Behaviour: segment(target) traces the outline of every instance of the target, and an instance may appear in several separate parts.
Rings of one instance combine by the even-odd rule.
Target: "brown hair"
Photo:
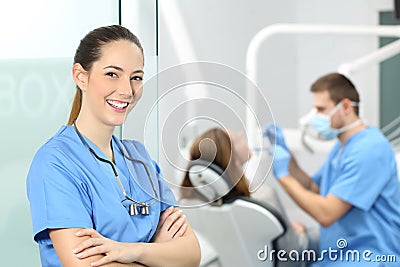
[[[359,103],[360,101],[359,95],[354,85],[348,78],[341,74],[337,73],[330,73],[321,77],[314,82],[311,86],[310,91],[314,93],[317,92],[328,91],[329,94],[332,101],[337,104],[344,99],[348,99],[351,101]],[[359,107],[353,107],[354,112],[358,115],[359,113]]]
[[[231,199],[237,196],[250,196],[249,187],[247,180],[242,169],[235,165],[235,156],[233,152],[231,139],[227,131],[218,128],[213,128],[208,130],[195,139],[190,149],[190,160],[201,159],[217,165],[226,172],[235,186],[221,199],[224,201]],[[193,187],[193,185],[190,181],[188,171],[186,171],[182,184],[183,187]],[[186,192],[183,188],[181,191],[183,198],[192,198],[193,196]]]
[[[76,51],[74,59],[74,64],[79,63],[85,70],[89,72],[93,65],[93,63],[100,59],[101,55],[101,50],[103,46],[111,42],[122,40],[126,40],[131,42],[138,46],[143,55],[143,49],[139,40],[133,33],[126,28],[122,26],[118,25],[112,25],[95,29],[90,32],[81,40],[79,45]],[[67,125],[71,125],[78,116],[81,108],[82,100],[82,92],[80,88],[76,85],[76,91],[73,102],[69,118]]]

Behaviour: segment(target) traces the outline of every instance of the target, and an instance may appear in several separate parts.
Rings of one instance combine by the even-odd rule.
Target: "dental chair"
[[[246,197],[239,197],[227,203],[226,202],[221,205],[208,204],[184,209],[185,213],[189,220],[193,229],[201,235],[200,245],[202,252],[208,250],[207,241],[215,252],[212,259],[202,256],[202,261],[200,266],[243,267],[270,266],[275,266],[275,261],[268,256],[272,249],[275,249],[275,242],[277,238],[284,234],[286,230],[286,226],[280,214],[271,207]],[[195,160],[189,167],[189,176],[192,183],[201,194],[210,202],[221,197],[221,194],[228,192],[231,187],[230,180],[218,166],[201,160]]]

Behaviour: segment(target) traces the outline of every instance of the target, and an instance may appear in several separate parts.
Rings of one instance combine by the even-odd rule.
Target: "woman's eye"
[[[108,72],[107,74],[106,72],[106,75],[112,77],[113,78],[117,78],[118,77],[116,73],[112,72]]]
[[[134,76],[130,79],[132,80],[137,81],[143,81],[143,77],[139,76]]]

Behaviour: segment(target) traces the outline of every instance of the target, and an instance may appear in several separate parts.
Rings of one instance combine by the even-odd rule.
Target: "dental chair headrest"
[[[188,175],[190,180],[192,184],[201,195],[205,197],[208,201],[212,202],[219,199],[225,195],[233,188],[233,184],[227,173],[223,171],[220,167],[215,164],[205,160],[197,159],[198,160],[191,161],[188,168]]]

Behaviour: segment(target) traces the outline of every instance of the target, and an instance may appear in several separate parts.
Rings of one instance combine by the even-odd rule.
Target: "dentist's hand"
[[[282,147],[287,151],[290,151],[286,144],[282,129],[281,128],[281,127],[273,123],[270,123],[266,125],[264,129],[263,136],[268,138],[271,144],[274,145],[274,144],[278,145]]]
[[[268,150],[271,155],[273,155],[273,173],[276,179],[278,179],[278,180],[283,177],[289,175],[289,165],[291,157],[290,153],[283,147],[279,145],[276,145],[274,151],[274,146],[271,146],[269,150]]]

